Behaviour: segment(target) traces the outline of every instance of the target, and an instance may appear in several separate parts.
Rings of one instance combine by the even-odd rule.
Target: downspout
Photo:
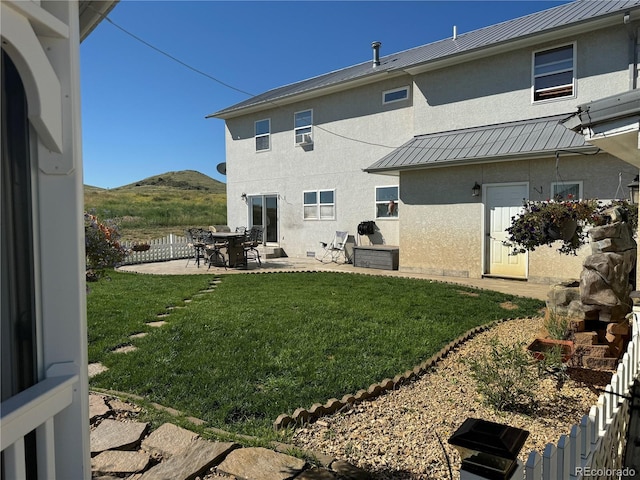
[[[638,29],[630,28],[630,12],[625,12],[623,19],[623,22],[627,30],[629,39],[628,46],[628,64],[629,86],[629,90],[633,90],[637,88],[638,84],[637,74],[638,72],[637,64],[638,60]]]

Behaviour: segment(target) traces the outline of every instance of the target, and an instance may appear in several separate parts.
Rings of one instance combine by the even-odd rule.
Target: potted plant
[[[637,224],[637,205],[630,204],[627,200],[620,200],[604,203],[594,199],[584,200],[573,200],[570,195],[567,200],[525,201],[522,212],[512,218],[511,226],[506,229],[508,236],[504,244],[512,248],[512,255],[532,251],[543,245],[552,246],[558,241],[562,243],[558,249],[559,253],[576,255],[577,250],[588,241],[587,231],[590,226],[601,225],[608,223],[607,211],[614,207],[619,209],[635,231]]]

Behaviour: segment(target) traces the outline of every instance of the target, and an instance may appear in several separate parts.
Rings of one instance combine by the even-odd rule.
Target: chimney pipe
[[[380,65],[380,61],[379,50],[382,42],[376,41],[371,44],[373,51],[373,67],[376,67]]]

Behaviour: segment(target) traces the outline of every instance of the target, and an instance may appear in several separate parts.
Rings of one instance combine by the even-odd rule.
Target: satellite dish
[[[226,162],[222,162],[217,165],[216,168],[219,173],[223,175],[226,175]]]

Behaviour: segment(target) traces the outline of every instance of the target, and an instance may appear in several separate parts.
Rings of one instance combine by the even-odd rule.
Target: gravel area
[[[560,386],[552,377],[541,381],[536,392],[537,408],[532,414],[497,412],[481,403],[467,367],[461,359],[483,354],[491,338],[496,336],[503,342],[532,342],[541,327],[542,319],[509,320],[471,339],[444,359],[430,372],[414,382],[338,413],[321,419],[295,431],[293,443],[302,449],[325,453],[349,462],[372,473],[372,479],[450,479],[447,456],[455,479],[459,478],[458,471],[460,458],[456,450],[447,443],[448,439],[466,418],[474,417],[506,424],[528,430],[530,434],[520,454],[521,461],[525,461],[531,449],[542,451],[547,443],[555,442],[585,415],[597,400],[600,391],[610,380],[611,373],[568,369],[569,378]]]

